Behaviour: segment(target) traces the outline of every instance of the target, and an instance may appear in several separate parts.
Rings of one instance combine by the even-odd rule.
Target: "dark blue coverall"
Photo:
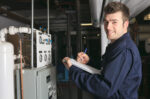
[[[72,65],[69,70],[69,75],[74,82],[75,82],[78,87],[83,89],[91,93],[98,98],[95,99],[138,99],[138,88],[139,88],[142,76],[142,71],[141,58],[138,50],[136,46],[132,40],[129,33],[127,33],[125,34],[113,43],[108,45],[106,49],[106,51],[102,58],[101,67],[102,65],[103,69],[101,73],[101,75],[97,74],[91,74],[84,71]]]

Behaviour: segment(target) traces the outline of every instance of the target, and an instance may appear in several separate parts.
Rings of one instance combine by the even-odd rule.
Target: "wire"
[[[27,65],[25,59],[25,57],[23,57],[24,66]]]

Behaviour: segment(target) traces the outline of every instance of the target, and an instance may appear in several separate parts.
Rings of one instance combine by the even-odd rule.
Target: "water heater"
[[[7,42],[4,42],[0,41],[0,99],[14,99],[14,49],[12,44]]]

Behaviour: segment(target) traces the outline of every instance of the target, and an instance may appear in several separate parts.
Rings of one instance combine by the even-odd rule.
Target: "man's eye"
[[[104,24],[108,24],[108,22],[106,21],[104,21]]]
[[[113,24],[116,24],[118,22],[113,22]]]

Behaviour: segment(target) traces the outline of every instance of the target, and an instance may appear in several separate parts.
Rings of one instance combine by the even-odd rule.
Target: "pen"
[[[84,51],[85,54],[87,51],[87,47]]]

